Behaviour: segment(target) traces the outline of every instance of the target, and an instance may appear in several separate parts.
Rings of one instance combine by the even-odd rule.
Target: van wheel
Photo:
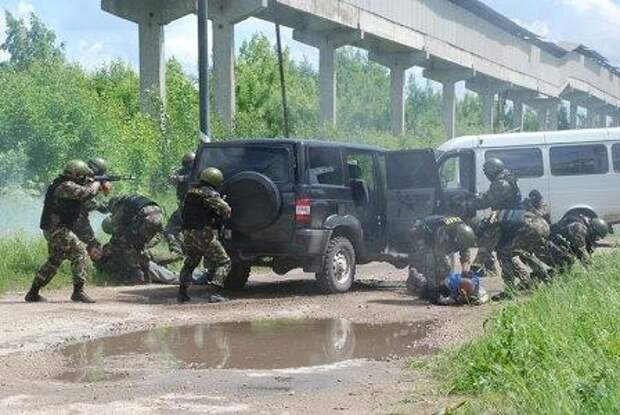
[[[354,280],[356,268],[356,257],[354,248],[351,242],[345,237],[335,237],[330,240],[324,257],[321,271],[316,274],[316,279],[321,290],[326,293],[345,293],[350,289]]]
[[[233,261],[230,273],[226,279],[224,284],[224,288],[228,290],[237,291],[241,290],[245,287],[250,276],[251,270],[251,264],[244,262],[237,262]]]

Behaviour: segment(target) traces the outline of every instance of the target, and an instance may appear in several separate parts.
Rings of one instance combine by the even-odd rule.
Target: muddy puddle
[[[276,369],[293,368],[322,365],[360,358],[378,360],[396,357],[406,357],[430,352],[427,348],[415,344],[424,338],[432,327],[432,322],[377,324],[356,324],[345,320],[335,319],[331,320],[271,320],[236,323],[222,323],[162,328],[99,339],[70,346],[61,350],[68,363],[67,371],[56,378],[61,381],[81,382],[113,381],[128,375],[129,371],[163,368]]]

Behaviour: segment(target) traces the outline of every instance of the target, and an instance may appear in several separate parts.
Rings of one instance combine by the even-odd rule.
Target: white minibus
[[[620,128],[575,130],[547,132],[536,132],[460,137],[444,143],[438,150],[441,179],[446,193],[480,193],[488,189],[489,183],[481,170],[486,159],[493,157],[501,159],[510,170],[519,177],[519,183],[524,199],[533,188],[539,190],[549,205],[553,221],[558,221],[567,214],[577,212],[593,217],[598,216],[613,224],[620,222]]]

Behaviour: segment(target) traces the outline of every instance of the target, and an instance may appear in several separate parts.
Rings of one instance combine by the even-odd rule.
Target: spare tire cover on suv
[[[281,206],[281,198],[279,190],[272,180],[264,175],[254,172],[242,172],[225,181],[222,187],[222,192],[232,209],[231,223],[233,229],[244,233],[259,231],[273,224],[280,212]]]

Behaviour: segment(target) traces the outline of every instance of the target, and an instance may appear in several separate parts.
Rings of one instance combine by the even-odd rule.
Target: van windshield
[[[204,146],[202,152],[200,159],[199,171],[209,167],[215,167],[221,170],[225,178],[227,179],[239,173],[249,171],[260,173],[268,177],[275,183],[285,183],[290,181],[291,164],[290,159],[291,155],[289,150],[284,147],[260,146],[253,146],[242,145],[238,146]]]

